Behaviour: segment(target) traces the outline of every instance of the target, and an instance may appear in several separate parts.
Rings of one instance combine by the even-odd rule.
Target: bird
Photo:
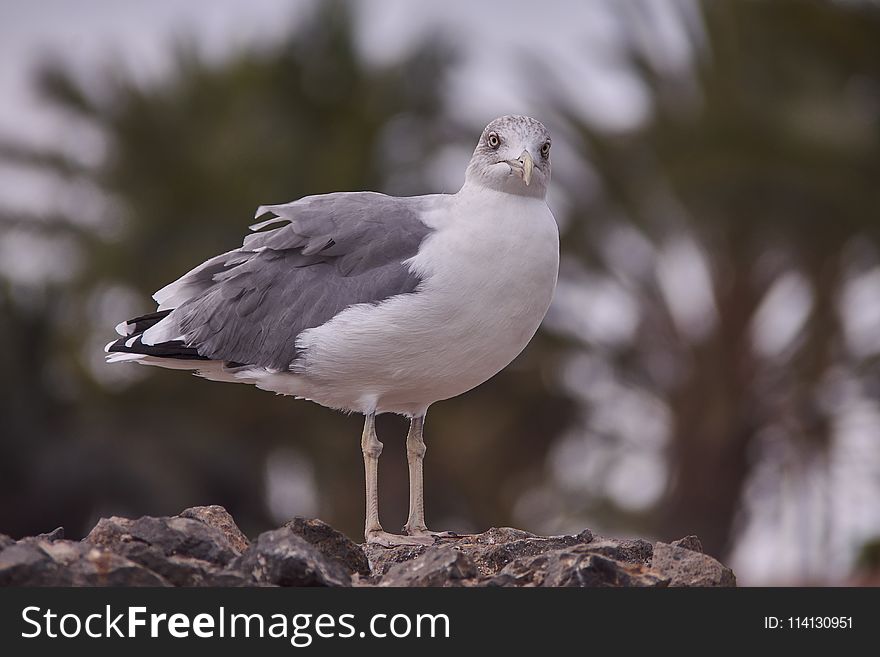
[[[462,394],[489,380],[517,357],[535,335],[551,304],[559,270],[559,230],[546,198],[551,176],[551,135],[541,122],[528,116],[510,115],[494,119],[482,130],[458,192],[402,197],[364,191],[307,196],[285,204],[259,206],[255,218],[270,217],[251,226],[240,247],[209,259],[155,293],[156,311],[120,323],[115,329],[120,336],[105,347],[107,362],[130,362],[192,371],[209,380],[243,383],[365,417],[361,441],[365,473],[365,542],[381,546],[426,545],[454,533],[428,530],[425,521],[423,475],[425,417],[430,405]],[[406,447],[409,476],[409,514],[401,534],[385,532],[379,520],[378,465],[383,445],[374,429],[377,414],[396,413],[409,419]]]

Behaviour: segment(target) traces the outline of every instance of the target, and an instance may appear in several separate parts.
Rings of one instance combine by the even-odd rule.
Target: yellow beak
[[[524,150],[518,158],[514,160],[508,160],[507,163],[511,168],[511,170],[519,173],[522,179],[527,186],[529,185],[532,177],[534,166],[533,160],[528,150]]]
[[[519,159],[522,163],[522,177],[527,187],[530,183],[534,166],[533,160],[530,154],[527,150],[524,150]]]

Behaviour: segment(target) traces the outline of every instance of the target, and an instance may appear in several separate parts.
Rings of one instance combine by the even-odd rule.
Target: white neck
[[[505,178],[503,184],[498,185],[496,181],[487,181],[477,176],[466,175],[464,183],[457,194],[460,196],[466,196],[470,194],[488,191],[496,193],[542,200],[546,200],[546,189],[537,185],[527,186],[519,179],[515,175]]]

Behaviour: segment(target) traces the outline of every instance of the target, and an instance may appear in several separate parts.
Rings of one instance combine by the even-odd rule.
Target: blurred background
[[[542,119],[554,135],[551,205],[561,228],[563,256],[556,299],[538,337],[512,366],[479,389],[433,407],[427,429],[426,504],[431,527],[467,531],[507,524],[540,533],[593,531],[670,540],[696,532],[708,552],[730,562],[743,584],[878,583],[880,529],[880,4],[864,1],[682,1],[496,2],[374,0],[370,3],[206,0],[177,2],[19,0],[0,3],[0,530],[15,537],[64,526],[77,539],[102,515],[173,514],[192,504],[223,504],[251,536],[297,515],[319,516],[360,541],[363,518],[361,419],[252,389],[134,365],[104,365],[102,349],[119,321],[153,309],[149,294],[203,260],[239,245],[256,206],[323,192],[368,189],[399,195],[457,191],[479,131],[495,115],[524,112]],[[405,420],[382,416],[382,520],[393,531],[406,519]]]

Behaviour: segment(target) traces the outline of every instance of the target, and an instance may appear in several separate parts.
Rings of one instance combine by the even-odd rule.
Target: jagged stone
[[[702,553],[704,552],[702,544],[699,538],[693,534],[680,539],[672,541],[671,545],[688,549],[697,552]]]
[[[50,532],[37,535],[35,538],[42,539],[49,541],[61,540],[65,538],[65,531],[63,527],[59,527]]]
[[[222,531],[199,520],[177,517],[144,517],[134,520],[116,517],[102,518],[83,541],[99,546],[123,556],[157,573],[176,586],[231,586],[248,584],[248,578],[238,573],[226,571],[225,567],[237,554]]]
[[[475,566],[480,577],[487,577],[495,575],[507,564],[520,557],[533,556],[552,550],[592,542],[593,536],[589,529],[575,535],[543,537],[522,530],[506,527],[490,529],[483,533],[449,538],[438,538],[434,546],[398,546],[391,548],[369,545],[363,546],[370,562],[374,576],[382,577],[396,564],[407,563],[422,556],[428,551],[444,546],[452,546],[467,556]]]
[[[445,587],[466,585],[475,581],[480,575],[473,561],[459,549],[446,546],[440,546],[429,550],[412,560],[391,565],[379,582],[379,586],[394,587]]]
[[[190,507],[180,513],[178,517],[195,519],[222,532],[234,553],[241,555],[249,546],[249,541],[235,523],[232,517],[223,506],[216,505]]]
[[[124,557],[94,546],[66,540],[49,541],[36,538],[28,538],[3,548],[0,552],[0,586],[170,586],[169,582],[154,572]]]
[[[594,537],[591,546],[591,551],[618,561],[641,564],[645,563],[651,558],[653,551],[653,545],[641,539],[611,539],[603,537]]]
[[[620,561],[605,556],[595,551],[591,545],[579,545],[574,547],[554,550],[536,556],[517,559],[508,565],[496,576],[484,583],[493,586],[578,587],[661,587],[669,584],[669,579],[661,576],[643,564]]]
[[[479,534],[437,538],[433,545],[385,547],[355,544],[339,531],[317,519],[298,518],[249,542],[226,511],[220,505],[188,508],[175,517],[102,518],[82,542],[63,540],[63,529],[16,541],[0,533],[0,585],[31,586],[316,586],[451,587],[455,586],[594,587],[736,586],[733,572],[704,553],[698,537],[688,536],[670,544],[595,536],[588,529],[577,534],[545,537],[509,527],[494,528]]]
[[[312,545],[326,557],[339,563],[352,575],[357,574],[363,577],[369,577],[371,573],[369,562],[362,548],[345,535],[319,519],[309,519],[297,517],[283,525]]]
[[[516,559],[535,556],[551,551],[580,544],[589,544],[593,539],[593,535],[588,529],[576,535],[570,535],[543,537],[520,530],[504,527],[506,528],[492,528],[486,532],[470,538],[463,538],[456,545],[472,558],[482,576],[493,576]]]
[[[380,546],[369,544],[362,544],[362,549],[368,559],[370,570],[374,578],[384,576],[390,568],[396,564],[409,562],[425,553],[427,549],[425,546],[415,545],[404,545],[387,548]]]
[[[670,586],[683,587],[728,587],[736,585],[736,579],[732,571],[710,556],[679,546],[658,542],[654,544],[652,563],[652,569],[670,579]]]
[[[256,539],[245,553],[232,564],[233,568],[246,574],[258,583],[282,586],[317,586],[340,587],[351,586],[351,575],[342,565],[335,560],[325,557],[318,549],[296,534],[288,526],[276,530],[265,532]]]

